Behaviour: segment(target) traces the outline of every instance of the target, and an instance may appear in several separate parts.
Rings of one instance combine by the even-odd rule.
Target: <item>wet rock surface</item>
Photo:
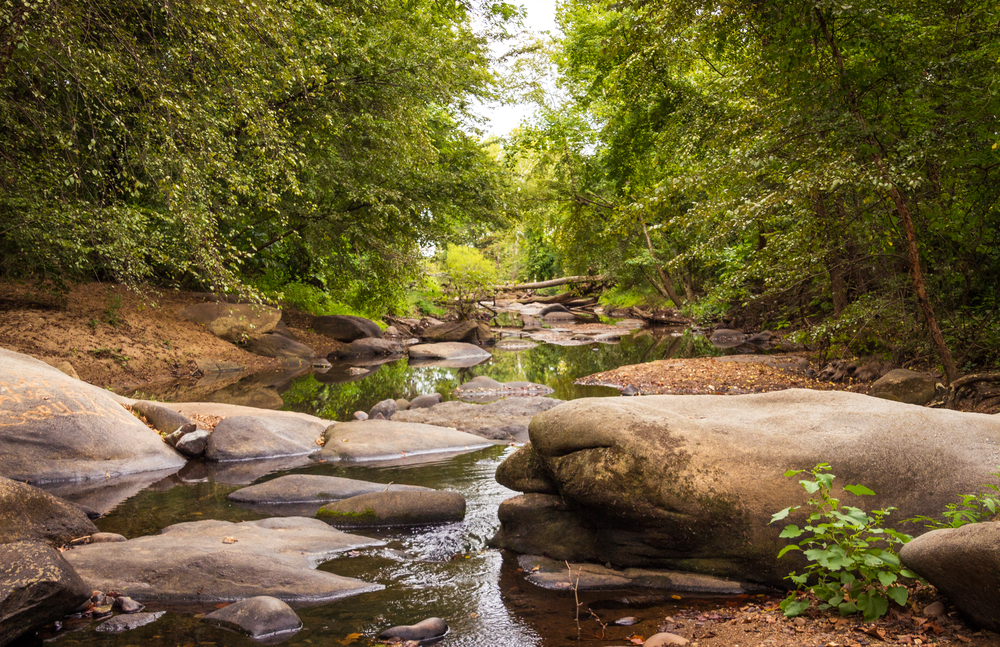
[[[266,594],[288,602],[313,602],[326,601],[377,589],[376,585],[314,569],[319,564],[342,552],[360,547],[380,545],[381,541],[341,532],[318,520],[293,517],[234,523],[214,520],[176,524],[166,528],[158,535],[139,537],[122,543],[85,545],[66,552],[65,557],[91,589],[125,591],[141,603],[155,600],[164,602],[229,601]]]
[[[995,439],[1000,432],[1000,421],[993,416],[921,408],[850,393],[790,390],[767,394],[735,397],[689,396],[647,396],[635,398],[593,398],[571,401],[535,417],[530,426],[531,443],[544,469],[538,478],[555,482],[563,501],[594,534],[593,557],[620,567],[655,567],[707,573],[739,580],[781,585],[790,566],[775,557],[785,543],[769,523],[774,511],[803,503],[806,495],[783,472],[829,462],[842,483],[863,483],[878,494],[865,503],[872,509],[893,504],[901,518],[939,513],[957,492],[972,491],[988,480],[1000,458]],[[503,526],[494,543],[517,550],[504,540]],[[521,506],[519,516],[528,519],[533,506]],[[906,442],[907,453],[897,451],[901,442]]]
[[[467,320],[463,321],[442,323],[428,327],[421,332],[420,337],[423,342],[433,344],[447,342],[463,342],[474,344],[492,343],[493,335],[488,325],[480,321]]]
[[[310,359],[316,356],[316,352],[311,348],[282,334],[276,333],[253,335],[248,339],[246,347],[250,352],[267,357],[278,358],[295,358]]]
[[[565,561],[530,555],[520,555],[517,562],[525,573],[528,581],[543,588],[557,590],[569,590],[575,588],[579,590],[625,589],[633,587],[666,590],[671,592],[704,595],[739,595],[756,589],[742,585],[738,582],[710,576],[686,572],[636,568],[613,569],[600,564],[586,563],[570,563],[568,569]]]
[[[0,348],[0,423],[4,431],[0,436],[0,472],[12,479],[37,483],[110,478],[118,475],[181,467],[185,459],[163,442],[157,434],[126,411],[108,392],[70,377],[43,362]]]
[[[383,641],[388,641],[392,639],[422,641],[431,639],[443,636],[448,633],[449,628],[445,621],[440,618],[428,618],[414,625],[405,625],[392,627],[381,632],[378,636],[378,640]]]
[[[473,344],[457,342],[443,342],[441,343],[423,343],[409,347],[408,353],[410,358],[414,360],[445,360],[468,359],[486,359],[492,356],[490,352]]]
[[[237,630],[253,638],[261,638],[294,632],[302,628],[302,623],[295,611],[286,602],[270,596],[258,596],[242,600],[203,616],[205,622]]]
[[[395,526],[416,526],[461,521],[465,517],[466,501],[460,493],[441,491],[396,490],[363,494],[325,505],[317,512],[317,518],[336,526],[347,527]]]
[[[540,384],[523,381],[515,381],[502,383],[487,376],[478,376],[453,390],[453,395],[465,401],[490,401],[505,397],[543,396],[554,392],[553,388]]]
[[[234,461],[310,454],[320,450],[316,441],[327,427],[323,424],[286,417],[274,417],[266,416],[235,416],[226,418],[218,424],[208,439],[204,454],[207,459],[215,461]]]
[[[165,610],[156,612],[125,614],[116,616],[104,621],[95,627],[95,632],[104,633],[118,634],[137,629],[144,626],[151,624],[166,614]]]
[[[376,483],[354,479],[340,477],[304,474],[293,474],[280,477],[230,493],[227,498],[235,502],[260,504],[323,503],[375,492],[408,490],[415,491],[428,490],[430,488],[392,483]]]
[[[528,426],[533,416],[557,406],[563,401],[545,397],[525,397],[507,398],[484,405],[455,401],[443,402],[428,408],[414,408],[413,404],[408,410],[395,413],[391,421],[421,423],[443,427],[452,427],[461,431],[494,440],[512,440],[518,442],[526,442],[528,435]]]
[[[311,328],[318,333],[336,340],[347,343],[364,338],[382,338],[383,334],[381,328],[372,321],[361,317],[345,315],[331,315],[327,316],[317,316],[312,319]]]
[[[215,335],[230,342],[235,342],[248,335],[268,333],[273,330],[281,319],[281,311],[267,306],[217,302],[207,302],[189,306],[180,312],[181,318],[203,326]]]

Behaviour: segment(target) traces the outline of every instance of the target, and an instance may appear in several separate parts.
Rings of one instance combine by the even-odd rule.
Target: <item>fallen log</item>
[[[546,281],[500,286],[499,289],[504,291],[528,289],[538,289],[576,283],[600,282],[604,280],[602,276],[570,276]]]

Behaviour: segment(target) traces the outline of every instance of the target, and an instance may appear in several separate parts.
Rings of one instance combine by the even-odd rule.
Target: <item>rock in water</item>
[[[466,507],[465,497],[456,492],[410,490],[406,491],[391,491],[363,494],[325,505],[317,512],[317,518],[336,526],[350,527],[395,526],[413,526],[460,521],[464,518]]]
[[[164,611],[144,613],[134,613],[117,616],[106,620],[93,629],[100,633],[106,633],[117,634],[136,629],[151,624],[167,613]]]
[[[561,400],[537,396],[507,398],[483,405],[457,401],[451,401],[437,404],[429,408],[416,408],[411,404],[410,410],[394,413],[393,422],[408,422],[421,423],[443,427],[452,427],[461,431],[490,439],[523,442],[528,439],[528,426],[532,418],[539,413],[557,406]]]
[[[411,640],[422,641],[444,636],[448,631],[448,625],[440,618],[435,617],[426,619],[414,625],[406,625],[393,627],[382,632],[378,636],[378,640],[385,641],[395,638],[406,641]]]
[[[326,428],[320,423],[283,416],[255,416],[231,416],[221,421],[208,438],[204,454],[207,459],[215,461],[238,461],[252,459],[312,454],[320,449],[316,442]]]
[[[130,414],[104,390],[71,378],[44,363],[24,355],[0,349],[0,454],[0,473],[14,480],[41,483],[107,478],[127,474],[166,469],[178,469],[185,464],[184,458],[163,442],[160,437]]]
[[[595,538],[586,550],[574,545],[573,561],[598,561],[624,567],[654,567],[699,572],[745,581],[781,585],[795,561],[776,557],[787,542],[778,536],[785,524],[768,525],[774,512],[804,503],[808,497],[795,480],[783,476],[788,469],[808,469],[822,462],[830,463],[836,478],[834,495],[871,510],[895,505],[892,519],[939,514],[957,493],[973,491],[988,481],[1000,460],[1000,417],[923,408],[845,392],[794,390],[743,396],[646,396],[639,398],[588,398],[571,401],[536,416],[530,424],[531,451],[537,455],[517,469],[517,483],[539,483],[547,493],[554,484],[568,510]],[[494,543],[519,552],[546,555],[561,548],[550,541],[532,542],[533,505],[524,504],[508,510]],[[861,483],[877,493],[861,502],[839,489],[844,485]],[[801,526],[804,509],[788,520]],[[539,467],[537,475],[524,473],[524,465]]]
[[[60,618],[91,598],[91,589],[57,551],[42,544],[29,542],[0,545],[0,645],[6,645],[19,636]]]
[[[394,399],[386,399],[376,404],[368,413],[369,418],[374,419],[381,415],[382,418],[387,420],[390,419],[397,410],[397,405]]]
[[[475,344],[492,343],[493,335],[488,325],[479,321],[466,320],[466,321],[443,323],[429,327],[421,333],[421,339],[427,343],[460,342]]]
[[[204,616],[204,621],[222,626],[236,629],[256,639],[294,632],[302,628],[302,621],[287,603],[269,596],[258,596],[252,598],[241,600]]]
[[[275,358],[297,358],[308,359],[316,357],[316,353],[308,346],[277,333],[253,335],[248,339],[246,347],[249,351],[259,355]]]
[[[335,501],[369,493],[400,490],[431,491],[426,487],[395,484],[376,483],[340,477],[304,474],[290,474],[238,490],[229,494],[227,498],[238,503],[265,504],[320,503]]]
[[[341,532],[316,519],[290,517],[238,523],[213,520],[175,524],[164,529],[161,534],[139,537],[122,543],[85,545],[66,552],[65,557],[88,585],[88,589],[126,591],[133,599],[143,602],[154,600],[173,603],[229,601],[261,595],[268,595],[290,602],[316,603],[380,589],[377,585],[315,569],[321,563],[342,552],[362,547],[382,545],[381,541]]]
[[[1000,528],[1000,522],[988,522],[931,531],[911,541],[902,548],[899,555],[905,566],[923,577],[934,586],[969,619],[984,630],[1000,631]]]
[[[454,359],[486,359],[491,357],[491,353],[476,345],[458,342],[443,342],[441,343],[424,343],[416,345],[410,347],[408,352],[411,359],[422,360],[441,359],[445,360]]]
[[[0,543],[10,543],[27,540],[45,542],[58,547],[78,538],[99,533],[98,529],[83,510],[72,504],[29,485],[0,477]]]
[[[352,421],[329,426],[324,435],[325,443],[321,451],[321,458],[328,460],[355,460],[360,461],[393,459],[420,454],[467,451],[491,446],[493,443],[476,436],[451,429],[422,424],[370,419],[365,421]]]

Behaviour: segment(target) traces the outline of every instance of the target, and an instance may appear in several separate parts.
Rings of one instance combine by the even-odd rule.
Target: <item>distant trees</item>
[[[201,282],[217,290],[239,289],[255,276],[268,273],[348,291],[371,302],[387,302],[416,265],[412,260],[421,244],[463,237],[503,216],[499,166],[465,126],[470,98],[493,92],[486,45],[517,17],[513,6],[500,2],[297,0],[279,3],[220,0],[171,3],[154,0],[12,0],[0,9],[0,275],[63,279],[99,275],[132,282],[151,278]]]
[[[983,0],[930,1],[864,0],[847,4],[823,0],[614,2],[578,0],[564,4],[560,22],[566,35],[554,55],[569,99],[519,136],[517,154],[545,162],[538,167],[561,197],[562,208],[546,212],[567,259],[579,258],[579,247],[622,281],[654,286],[678,304],[708,293],[695,308],[734,307],[756,310],[764,324],[827,320],[812,331],[819,341],[843,341],[861,352],[890,351],[910,358],[931,348],[950,380],[965,366],[995,363],[1000,357],[1000,238],[1000,67],[1000,6]]]

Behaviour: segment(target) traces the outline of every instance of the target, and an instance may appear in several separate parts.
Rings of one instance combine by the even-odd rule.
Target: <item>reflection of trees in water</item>
[[[671,358],[684,358],[719,354],[704,337],[688,334],[673,336],[667,331],[645,330],[623,338],[620,344],[599,344],[568,347],[546,344],[522,351],[495,351],[491,361],[476,366],[465,368],[410,367],[405,359],[385,364],[370,375],[355,381],[336,384],[323,384],[310,375],[299,378],[282,394],[287,410],[301,411],[336,420],[349,420],[357,409],[367,411],[379,401],[389,398],[412,398],[424,393],[439,392],[448,400],[454,388],[478,376],[487,376],[501,382],[528,381],[547,385],[556,390],[552,397],[564,399],[604,395],[614,395],[615,391],[600,387],[579,386],[572,383],[578,378],[626,365]]]

